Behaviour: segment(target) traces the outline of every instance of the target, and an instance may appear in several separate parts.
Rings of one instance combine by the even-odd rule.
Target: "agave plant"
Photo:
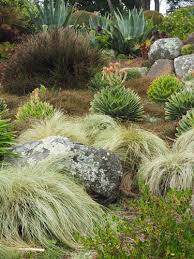
[[[139,12],[138,10],[134,8],[133,10],[129,10],[127,15],[123,15],[120,11],[114,12],[114,17],[113,24],[110,28],[110,35],[112,43],[112,48],[116,50],[120,53],[122,53],[127,54],[131,52],[131,48],[133,48],[135,44],[143,41],[146,39],[150,32],[150,28],[148,27],[144,18],[144,14],[142,8]]]
[[[148,96],[150,99],[151,100],[155,102],[164,102],[174,93],[180,91],[183,87],[183,85],[180,80],[178,80],[175,76],[169,75],[164,75],[153,81],[148,90]]]
[[[166,101],[165,108],[165,118],[168,120],[174,120],[179,119],[184,115],[188,112],[187,111],[193,108],[194,108],[194,90],[190,89],[187,89],[180,92],[173,94],[169,99],[167,103]]]
[[[43,3],[39,2],[40,1],[35,1],[37,7],[38,13],[38,18],[35,22],[40,28],[44,30],[48,28],[58,28],[63,26],[64,27],[70,25],[71,17],[73,11],[73,7],[69,6],[69,5],[68,1],[65,5],[64,0],[44,0]]]
[[[189,110],[187,113],[185,114],[179,122],[179,124],[177,128],[177,133],[176,135],[178,136],[187,131],[193,128],[194,128],[194,109]]]
[[[132,121],[137,121],[142,119],[144,113],[143,108],[140,97],[132,90],[128,89],[126,89],[121,85],[115,85],[117,86],[108,87],[104,88],[98,93],[94,96],[94,99],[91,104],[91,111],[95,113],[98,113],[108,115],[115,118],[126,119]]]

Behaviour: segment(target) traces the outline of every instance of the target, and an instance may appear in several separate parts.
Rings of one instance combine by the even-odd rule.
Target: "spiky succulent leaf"
[[[177,128],[177,133],[176,135],[178,136],[187,131],[193,128],[194,128],[194,109],[189,110],[187,113],[185,114],[179,122],[179,124]]]
[[[92,112],[97,113],[108,115],[112,117],[134,121],[141,120],[143,116],[144,113],[143,108],[140,97],[133,91],[129,89],[125,89],[123,86],[119,85],[116,86],[103,88],[100,92],[96,94],[92,103],[91,104],[91,108]]]
[[[184,115],[188,112],[187,111],[193,108],[194,108],[194,90],[190,89],[187,89],[180,92],[173,94],[169,99],[167,103],[166,101],[165,108],[165,118],[168,120],[174,120],[179,119]]]
[[[183,83],[174,76],[170,75],[164,75],[153,81],[148,90],[148,95],[149,99],[155,102],[164,102],[174,93],[180,91],[183,87]]]

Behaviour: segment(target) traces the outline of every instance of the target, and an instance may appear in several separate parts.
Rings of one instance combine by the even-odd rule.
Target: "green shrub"
[[[177,92],[181,90],[183,87],[183,85],[181,81],[179,80],[174,76],[168,75],[164,75],[153,81],[150,86],[147,93],[150,100],[154,101],[155,102],[165,102],[172,94]]]
[[[76,11],[72,13],[71,21],[73,24],[77,23],[75,24],[84,25],[82,24],[87,25],[89,25],[89,22],[91,18],[95,20],[96,18],[97,20],[97,15],[95,13],[86,11],[84,10],[76,10]]]
[[[173,153],[167,153],[163,155],[159,156],[154,159],[143,164],[139,172],[140,179],[143,180],[148,187],[152,194],[157,195],[165,195],[167,191],[171,190],[178,190],[178,191],[182,190],[191,189],[192,187],[192,183],[194,179],[194,158],[192,153],[186,152],[175,152]]]
[[[113,218],[107,217],[105,220],[105,226],[98,225],[95,231],[95,236],[91,238],[81,238],[82,242],[87,249],[97,251],[97,258],[132,258],[136,259],[141,258],[151,258],[155,259],[162,258],[166,259],[171,258],[179,259],[182,258],[193,258],[194,240],[194,236],[192,226],[193,219],[192,212],[189,208],[190,207],[191,193],[189,192],[171,192],[165,197],[152,196],[146,192],[141,193],[141,198],[131,203],[127,206],[125,204],[126,210],[129,208],[129,213],[124,212],[125,220],[122,220],[114,216]],[[134,219],[132,216],[134,211],[136,212]]]
[[[175,150],[175,152],[189,152],[193,153],[194,151],[194,129],[191,129],[181,134],[176,140],[173,146],[173,150]]]
[[[11,149],[11,145],[15,144],[14,143],[14,135],[12,129],[12,127],[9,121],[10,120],[6,120],[0,119],[0,159],[1,161],[4,157],[5,156],[10,156],[14,155],[12,150]]]
[[[184,55],[189,55],[193,53],[194,49],[192,44],[188,44],[184,45],[181,49],[181,54]]]
[[[165,103],[165,118],[168,120],[174,120],[179,119],[184,115],[188,112],[187,111],[194,107],[194,90],[188,89],[174,94],[169,98],[168,102]]]
[[[91,111],[95,113],[98,113],[108,115],[112,117],[134,121],[141,120],[143,117],[144,112],[143,109],[140,98],[134,91],[126,89],[122,86],[121,85],[117,85],[117,86],[108,87],[104,88],[98,93],[94,96],[94,99],[91,104]]]
[[[158,25],[162,23],[164,16],[160,13],[157,11],[150,10],[146,10],[145,12],[144,10],[144,14],[145,20],[151,21],[150,20],[152,21],[154,25]]]
[[[136,79],[141,77],[142,76],[140,72],[137,70],[133,69],[129,69],[127,72],[127,75],[126,80]]]
[[[24,121],[34,119],[44,119],[44,118],[52,116],[54,112],[54,110],[53,106],[46,102],[42,102],[41,100],[35,98],[31,98],[30,101],[29,101],[23,105],[24,106],[19,107],[18,111],[16,115],[16,119],[19,121]]]
[[[77,34],[73,29],[65,28],[66,29],[51,30],[30,36],[16,48],[14,55],[10,58],[5,70],[3,84],[4,89],[8,92],[18,94],[25,94],[31,92],[38,85],[42,84],[47,87],[76,88],[85,87],[91,78],[103,64],[101,53],[97,50],[90,47],[89,40],[85,36]]]
[[[162,23],[159,27],[160,31],[164,31],[173,37],[178,37],[181,39],[185,39],[193,32],[194,14],[194,9],[193,7],[190,7],[186,8],[182,8],[178,9],[171,14],[165,17],[164,18]]]
[[[179,124],[177,128],[177,133],[176,135],[178,136],[187,131],[193,128],[194,128],[194,109],[189,110],[187,113],[185,114],[179,122]]]
[[[164,141],[157,136],[148,131],[141,129],[133,127],[127,128],[118,126],[114,129],[108,129],[101,132],[96,138],[93,144],[95,147],[100,148],[111,151],[117,156],[118,156],[123,163],[124,167],[133,174],[140,166],[144,159],[151,159],[156,156],[158,156],[169,151]]]
[[[50,247],[52,243],[74,248],[79,246],[75,240],[75,235],[92,236],[94,227],[97,222],[102,222],[102,217],[103,213],[101,207],[96,203],[85,193],[81,187],[76,184],[61,172],[65,172],[65,164],[59,158],[44,161],[32,167],[26,166],[22,167],[11,166],[0,169],[0,198],[1,202],[0,211],[0,221],[4,223],[0,225],[0,236],[6,241],[18,245],[25,244],[31,247],[34,245],[45,247]]]

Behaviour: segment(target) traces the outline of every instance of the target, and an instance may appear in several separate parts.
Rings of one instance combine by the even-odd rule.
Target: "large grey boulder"
[[[65,169],[72,175],[78,178],[85,186],[88,192],[94,195],[94,197],[106,203],[115,200],[118,196],[122,173],[122,167],[120,162],[116,156],[109,152],[102,149],[98,149],[84,145],[72,142],[68,138],[62,137],[57,137],[53,136],[39,141],[30,142],[25,144],[17,145],[14,147],[14,151],[19,154],[19,157],[15,157],[10,160],[15,164],[24,165],[33,165],[45,159],[52,157],[61,157],[64,164]]]
[[[181,56],[177,58],[174,60],[174,64],[176,75],[180,77],[184,77],[190,73],[194,71],[194,54],[190,54],[192,55],[187,55]]]
[[[174,70],[174,64],[172,60],[166,59],[160,59],[154,62],[154,63],[147,74],[147,76],[154,79],[155,78],[159,77],[163,75],[166,75],[173,74]]]
[[[156,41],[151,45],[150,50],[148,54],[149,60],[154,63],[156,60],[161,59],[172,59],[172,60],[177,57],[180,56],[181,52],[181,48],[183,44],[181,40],[178,38],[163,38],[165,39],[160,39]]]

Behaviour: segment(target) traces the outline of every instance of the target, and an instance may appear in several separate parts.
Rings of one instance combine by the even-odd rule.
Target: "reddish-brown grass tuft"
[[[127,89],[128,88],[132,89],[136,92],[141,96],[146,96],[147,94],[148,87],[149,87],[152,81],[153,80],[149,78],[145,76],[146,77],[137,78],[139,79],[134,79],[130,80],[125,83]]]

